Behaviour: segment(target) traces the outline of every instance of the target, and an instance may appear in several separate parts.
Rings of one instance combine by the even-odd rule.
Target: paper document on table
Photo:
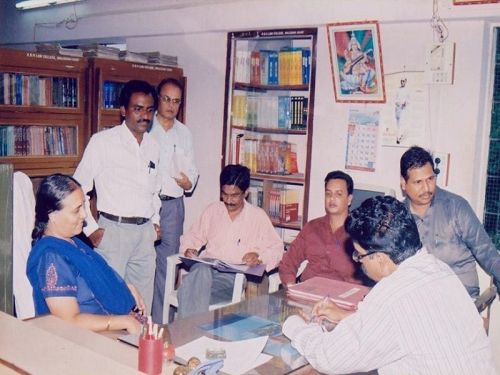
[[[214,268],[221,272],[228,272],[235,273],[239,272],[252,275],[258,276],[262,276],[265,271],[266,267],[264,264],[259,264],[255,266],[251,267],[244,264],[239,264],[229,263],[218,259],[198,257],[194,258],[190,258],[182,256],[179,256],[179,259],[188,266],[192,266],[194,263],[198,262],[210,265]]]
[[[211,348],[224,349],[226,353],[226,357],[221,371],[230,375],[236,375],[243,374],[263,364],[272,358],[272,355],[263,354],[262,351],[269,337],[265,336],[246,340],[229,342],[220,341],[203,336],[175,349],[176,350],[176,356],[186,361],[193,356],[198,357],[203,362],[207,361],[206,356],[206,349]]]

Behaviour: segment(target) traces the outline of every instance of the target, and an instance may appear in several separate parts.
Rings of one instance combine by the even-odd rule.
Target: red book
[[[342,308],[354,310],[356,309],[359,302],[367,295],[371,288],[362,285],[341,281],[320,277],[314,277],[303,282],[289,286],[288,293],[291,298],[301,299],[311,301],[318,301],[326,297],[328,297]]]
[[[253,84],[260,84],[260,78],[261,74],[260,69],[260,52],[258,51],[252,51],[251,54],[251,68],[250,83]]]

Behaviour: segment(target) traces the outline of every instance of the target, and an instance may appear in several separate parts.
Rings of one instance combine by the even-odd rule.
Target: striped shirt
[[[323,333],[317,324],[307,324],[297,316],[289,317],[283,327],[283,333],[292,340],[292,345],[303,354],[313,367],[325,374],[339,374],[378,369],[379,375],[394,374],[451,375],[496,374],[492,358],[491,348],[483,327],[482,320],[467,292],[451,268],[430,254],[424,248],[415,255],[403,261],[393,273],[379,281],[358,307],[358,311],[342,320],[332,332]]]

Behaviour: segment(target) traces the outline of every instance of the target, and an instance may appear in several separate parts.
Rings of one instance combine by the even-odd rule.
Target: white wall
[[[187,123],[194,131],[194,140],[201,177],[194,196],[186,200],[186,228],[208,203],[218,198],[218,176],[220,169],[226,50],[226,32],[236,30],[306,26],[318,26],[316,95],[309,212],[310,219],[323,214],[323,177],[329,170],[344,168],[347,112],[350,104],[335,104],[326,36],[325,23],[379,19],[384,69],[386,73],[404,70],[424,70],[425,48],[434,39],[429,23],[432,13],[432,0],[251,0],[178,9],[164,4],[177,2],[145,1],[140,4],[131,0],[88,0],[75,8],[80,19],[75,29],[69,31],[63,27],[35,28],[36,40],[77,40],[125,37],[130,51],[156,50],[177,56],[188,78]],[[500,5],[452,6],[452,0],[438,0],[440,12],[449,30],[449,40],[456,42],[455,85],[430,88],[430,123],[432,131],[425,147],[452,154],[448,189],[468,198],[481,218],[483,209],[489,114],[487,110],[490,102],[491,24],[500,21]],[[72,15],[73,7],[64,7],[54,13],[43,11],[26,12],[22,17],[6,8],[1,14],[10,15],[1,20],[0,43],[29,44],[33,42],[34,22],[56,22]],[[390,185],[399,192],[399,159],[404,149],[380,147],[376,173],[350,172],[356,182]],[[500,353],[500,304],[496,301],[491,332],[495,353]],[[488,281],[483,274],[482,285]],[[496,366],[500,369],[500,355]]]

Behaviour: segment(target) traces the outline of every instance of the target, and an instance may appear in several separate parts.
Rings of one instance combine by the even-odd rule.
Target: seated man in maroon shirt
[[[295,284],[297,271],[300,265],[304,260],[308,260],[308,264],[300,277],[301,281],[317,276],[349,282],[362,283],[362,276],[357,265],[352,259],[352,244],[344,228],[344,223],[349,213],[349,206],[352,200],[353,188],[353,180],[349,175],[341,171],[334,171],[327,174],[325,178],[325,207],[326,215],[311,221],[306,224],[283,257],[279,265],[279,275],[282,283],[286,286]]]

